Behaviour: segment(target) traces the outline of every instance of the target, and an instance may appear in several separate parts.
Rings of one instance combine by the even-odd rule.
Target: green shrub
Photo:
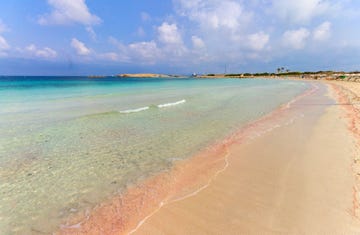
[[[241,76],[243,74],[225,74],[225,76],[233,77],[234,76]]]

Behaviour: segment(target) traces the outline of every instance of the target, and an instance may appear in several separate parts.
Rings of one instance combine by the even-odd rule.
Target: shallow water
[[[123,192],[129,186],[161,171],[168,170],[176,161],[187,158],[228,135],[234,130],[268,113],[304,91],[309,87],[308,83],[287,81],[236,79],[200,80],[190,79],[129,79],[111,78],[99,79],[51,77],[32,77],[28,78],[12,77],[1,77],[0,83],[0,234],[10,234],[49,233],[55,230],[69,215],[90,209],[115,194]]]

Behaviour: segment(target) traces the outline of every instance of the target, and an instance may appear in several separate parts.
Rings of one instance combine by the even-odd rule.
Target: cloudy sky
[[[285,67],[291,70],[360,70],[360,0],[354,0],[178,0],[58,0],[0,0],[0,74],[13,75],[60,75],[109,74],[139,72],[153,72],[179,74],[196,73],[223,73],[226,67],[229,73],[246,72],[275,71],[277,67]]]

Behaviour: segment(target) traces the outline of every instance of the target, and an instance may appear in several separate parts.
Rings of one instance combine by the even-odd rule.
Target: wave
[[[148,106],[144,106],[146,107],[143,107],[135,109],[131,109],[119,111],[119,113],[126,114],[138,112],[144,111],[149,109],[150,107]]]
[[[187,101],[184,99],[176,102],[170,103],[168,103],[157,105],[158,108],[162,108],[166,107],[173,106],[185,103]]]
[[[167,103],[156,105],[147,106],[139,108],[123,110],[117,112],[124,114],[134,113],[144,111],[149,109],[153,107],[162,108],[173,106],[185,103],[187,101],[184,99],[182,100],[170,103]]]

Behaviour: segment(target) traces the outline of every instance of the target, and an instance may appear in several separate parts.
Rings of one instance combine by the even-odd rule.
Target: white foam
[[[136,109],[132,109],[120,111],[118,112],[121,113],[125,114],[139,112],[147,110],[151,107],[147,106],[145,107],[138,108]]]
[[[223,168],[219,170],[211,177],[207,183],[198,189],[193,192],[186,195],[182,197],[171,200],[165,199],[166,200],[160,202],[157,208],[138,223],[136,227],[129,232],[128,235],[130,235],[137,231],[146,221],[161,209],[164,205],[183,200],[187,198],[192,197],[196,195],[209,186],[216,177],[221,173],[227,169],[229,165],[228,158],[230,154],[228,148],[226,148],[226,154],[224,158],[220,158],[218,161],[220,161],[224,160],[225,164]]]
[[[184,99],[176,102],[170,103],[168,103],[157,105],[158,108],[162,108],[166,107],[173,106],[185,103],[187,101]]]
[[[151,217],[163,207],[164,203],[165,202],[160,202],[159,206],[158,207],[158,208],[148,215],[138,223],[136,227],[129,232],[128,235],[130,235],[137,231],[139,227],[143,225],[143,223],[145,223],[147,219],[149,219]]]
[[[285,107],[288,108],[289,108],[296,102],[304,97],[313,93],[319,89],[319,86],[315,85],[316,84],[312,84],[311,83],[312,87],[300,95],[296,97],[287,103]]]

